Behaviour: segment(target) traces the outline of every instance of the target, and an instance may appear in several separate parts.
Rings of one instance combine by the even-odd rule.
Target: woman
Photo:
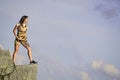
[[[34,63],[38,63],[36,62],[32,59],[32,55],[31,48],[28,42],[27,41],[27,37],[26,33],[28,28],[27,24],[28,20],[28,16],[24,15],[25,16],[22,16],[19,22],[19,23],[16,24],[13,30],[13,32],[15,36],[16,40],[15,38],[14,49],[13,57],[12,58],[15,63],[16,55],[18,52],[20,44],[21,44],[27,49],[28,57],[29,55],[30,65],[32,63],[36,64]],[[17,30],[17,34],[16,32]]]

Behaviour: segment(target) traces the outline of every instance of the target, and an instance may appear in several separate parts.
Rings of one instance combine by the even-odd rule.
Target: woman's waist
[[[18,36],[18,39],[23,40],[27,40],[27,36]]]
[[[19,37],[23,36],[27,36],[27,34],[19,34],[18,32],[17,36]]]
[[[27,34],[18,34],[20,33],[17,34],[18,38],[22,38],[20,37],[25,38],[27,37]]]
[[[26,34],[26,31],[18,31],[18,34]]]

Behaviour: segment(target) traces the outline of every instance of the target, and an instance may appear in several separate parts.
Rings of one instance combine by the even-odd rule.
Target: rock
[[[38,65],[39,64],[35,64],[21,65],[15,65],[11,58],[9,50],[2,50],[0,47],[0,80],[36,80]]]
[[[10,80],[36,80],[37,66],[37,64],[32,64],[30,65],[18,65],[16,66],[13,74],[11,74]]]
[[[0,44],[0,50],[4,49],[3,48]]]

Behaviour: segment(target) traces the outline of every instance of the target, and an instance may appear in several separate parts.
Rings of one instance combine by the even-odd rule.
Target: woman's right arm
[[[13,32],[15,37],[18,38],[16,32],[18,28],[18,26],[16,25],[13,30]]]

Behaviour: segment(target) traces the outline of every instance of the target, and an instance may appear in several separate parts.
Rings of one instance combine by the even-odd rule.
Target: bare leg
[[[12,59],[15,63],[16,55],[17,54],[19,49],[19,45],[17,44],[15,44],[14,47],[14,51]]]
[[[27,49],[27,53],[30,61],[31,63],[33,59],[32,58],[32,53],[30,45],[27,43],[22,43],[22,45]]]

